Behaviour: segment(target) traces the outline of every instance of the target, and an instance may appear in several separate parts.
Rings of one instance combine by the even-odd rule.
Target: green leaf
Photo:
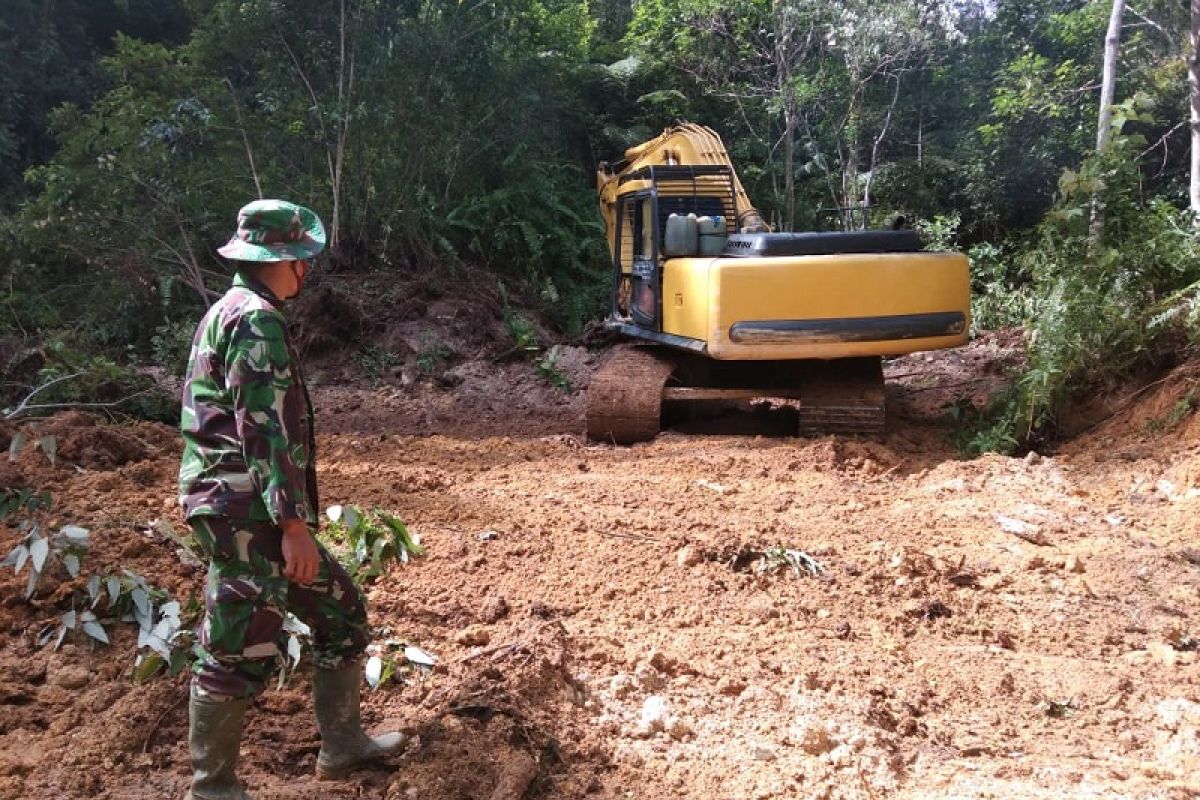
[[[13,437],[10,443],[9,451],[9,461],[16,461],[19,454],[27,442],[27,437],[25,433],[21,432],[17,432]]]
[[[365,678],[369,686],[373,689],[378,689],[381,682],[383,667],[383,660],[378,656],[372,656],[367,659],[364,671]]]
[[[413,555],[418,556],[425,556],[425,549],[420,545],[418,537],[410,533],[405,523],[394,515],[382,509],[376,509],[376,513],[384,522],[398,537],[404,549]]]
[[[46,456],[51,465],[56,464],[57,454],[57,440],[55,436],[50,435],[41,437],[37,442],[36,445]]]
[[[19,573],[21,568],[28,557],[28,549],[24,544],[19,544],[5,556],[4,562],[0,562],[0,566],[13,566],[15,572]]]
[[[409,662],[419,666],[432,668],[437,662],[437,657],[418,647],[414,646],[407,646],[404,650],[404,656]]]
[[[35,534],[33,539],[29,546],[29,551],[33,569],[37,572],[41,572],[46,562],[49,555],[50,549],[48,540]]]
[[[80,570],[80,559],[75,553],[68,553],[63,558],[63,563],[69,574],[73,578],[78,577]]]
[[[291,662],[293,669],[300,664],[302,649],[300,640],[297,636],[293,635],[288,638],[287,646],[288,656]]]
[[[394,675],[396,668],[396,662],[394,658],[390,657],[384,660],[383,669],[379,682],[381,686],[386,684]]]
[[[107,590],[109,597],[109,607],[115,606],[120,596],[121,590],[121,584],[119,579],[114,576],[109,576],[106,581]]]
[[[85,633],[94,639],[105,644],[109,644],[109,638],[103,626],[97,620],[92,620],[82,623],[82,628]]]
[[[134,588],[131,592],[131,598],[134,604],[134,615],[141,627],[148,630],[151,626],[152,622],[152,608],[148,593],[144,588],[139,586]]]
[[[190,665],[191,660],[187,651],[182,648],[177,648],[172,651],[169,667],[170,675],[177,675]]]
[[[78,624],[76,612],[72,609],[62,615],[57,635],[53,649],[57,650],[61,645],[64,640],[66,635],[70,630],[74,630]]]
[[[133,675],[135,682],[143,683],[150,679],[166,662],[159,653],[152,652],[139,657],[138,662],[136,663]]]
[[[87,590],[91,603],[90,607],[95,608],[102,596],[101,585],[101,576],[97,575],[93,575],[89,577],[87,584]]]
[[[86,545],[89,537],[89,530],[76,525],[66,525],[61,529],[61,533],[74,545]]]
[[[139,631],[138,645],[141,649],[147,647],[159,654],[165,659],[169,658],[172,652],[172,649],[169,643],[161,637],[150,631],[143,629]]]

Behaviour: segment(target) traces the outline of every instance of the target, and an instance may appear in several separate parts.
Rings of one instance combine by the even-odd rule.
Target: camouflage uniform
[[[301,518],[315,529],[318,504],[315,469],[315,441],[311,403],[276,299],[266,287],[239,272],[230,289],[201,320],[193,345],[183,394],[182,431],[185,444],[180,473],[180,500],[198,541],[210,560],[200,656],[194,668],[194,687],[214,696],[247,697],[260,690],[275,664],[285,611],[290,611],[312,628],[314,663],[321,668],[338,669],[360,657],[368,641],[364,600],[343,567],[319,545],[320,567],[316,581],[305,587],[285,579],[280,522]]]

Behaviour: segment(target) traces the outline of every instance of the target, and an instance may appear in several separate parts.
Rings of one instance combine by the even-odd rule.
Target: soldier
[[[258,200],[239,210],[236,234],[218,251],[238,268],[230,290],[205,314],[194,338],[182,402],[183,453],[180,474],[180,501],[194,533],[210,562],[198,658],[191,683],[189,740],[194,774],[188,798],[195,800],[249,800],[235,774],[245,710],[274,667],[285,612],[290,611],[313,629],[313,696],[321,743],[316,769],[319,778],[337,777],[360,765],[398,752],[404,740],[398,732],[371,738],[361,728],[359,697],[362,655],[368,642],[367,615],[363,597],[343,567],[313,538],[318,511],[313,410],[279,306],[301,290],[313,258],[325,247],[325,230],[315,212],[280,200]]]

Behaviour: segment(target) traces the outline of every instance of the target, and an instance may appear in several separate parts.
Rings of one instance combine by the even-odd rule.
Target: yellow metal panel
[[[707,339],[710,319],[709,286],[710,265],[714,263],[714,258],[677,258],[667,260],[663,267],[663,292],[662,303],[664,332],[699,340]]]
[[[708,327],[705,338],[712,357],[723,359],[839,358],[848,356],[893,355],[965,344],[968,332],[949,336],[882,341],[769,344],[732,342],[728,336],[731,326],[739,322],[860,318],[959,311],[969,320],[969,276],[966,256],[956,253],[849,254],[776,258],[718,259],[710,261]]]

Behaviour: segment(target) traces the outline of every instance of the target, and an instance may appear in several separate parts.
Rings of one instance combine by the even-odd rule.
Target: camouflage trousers
[[[200,654],[193,668],[193,686],[206,694],[227,697],[248,697],[261,691],[276,666],[281,650],[285,612],[290,612],[311,628],[314,665],[336,670],[360,658],[369,640],[365,600],[344,568],[318,543],[320,565],[317,577],[308,587],[293,583],[283,576],[282,530],[269,522],[233,520],[216,516],[198,516],[189,520],[196,538],[210,560],[205,598],[205,614],[200,631]]]

